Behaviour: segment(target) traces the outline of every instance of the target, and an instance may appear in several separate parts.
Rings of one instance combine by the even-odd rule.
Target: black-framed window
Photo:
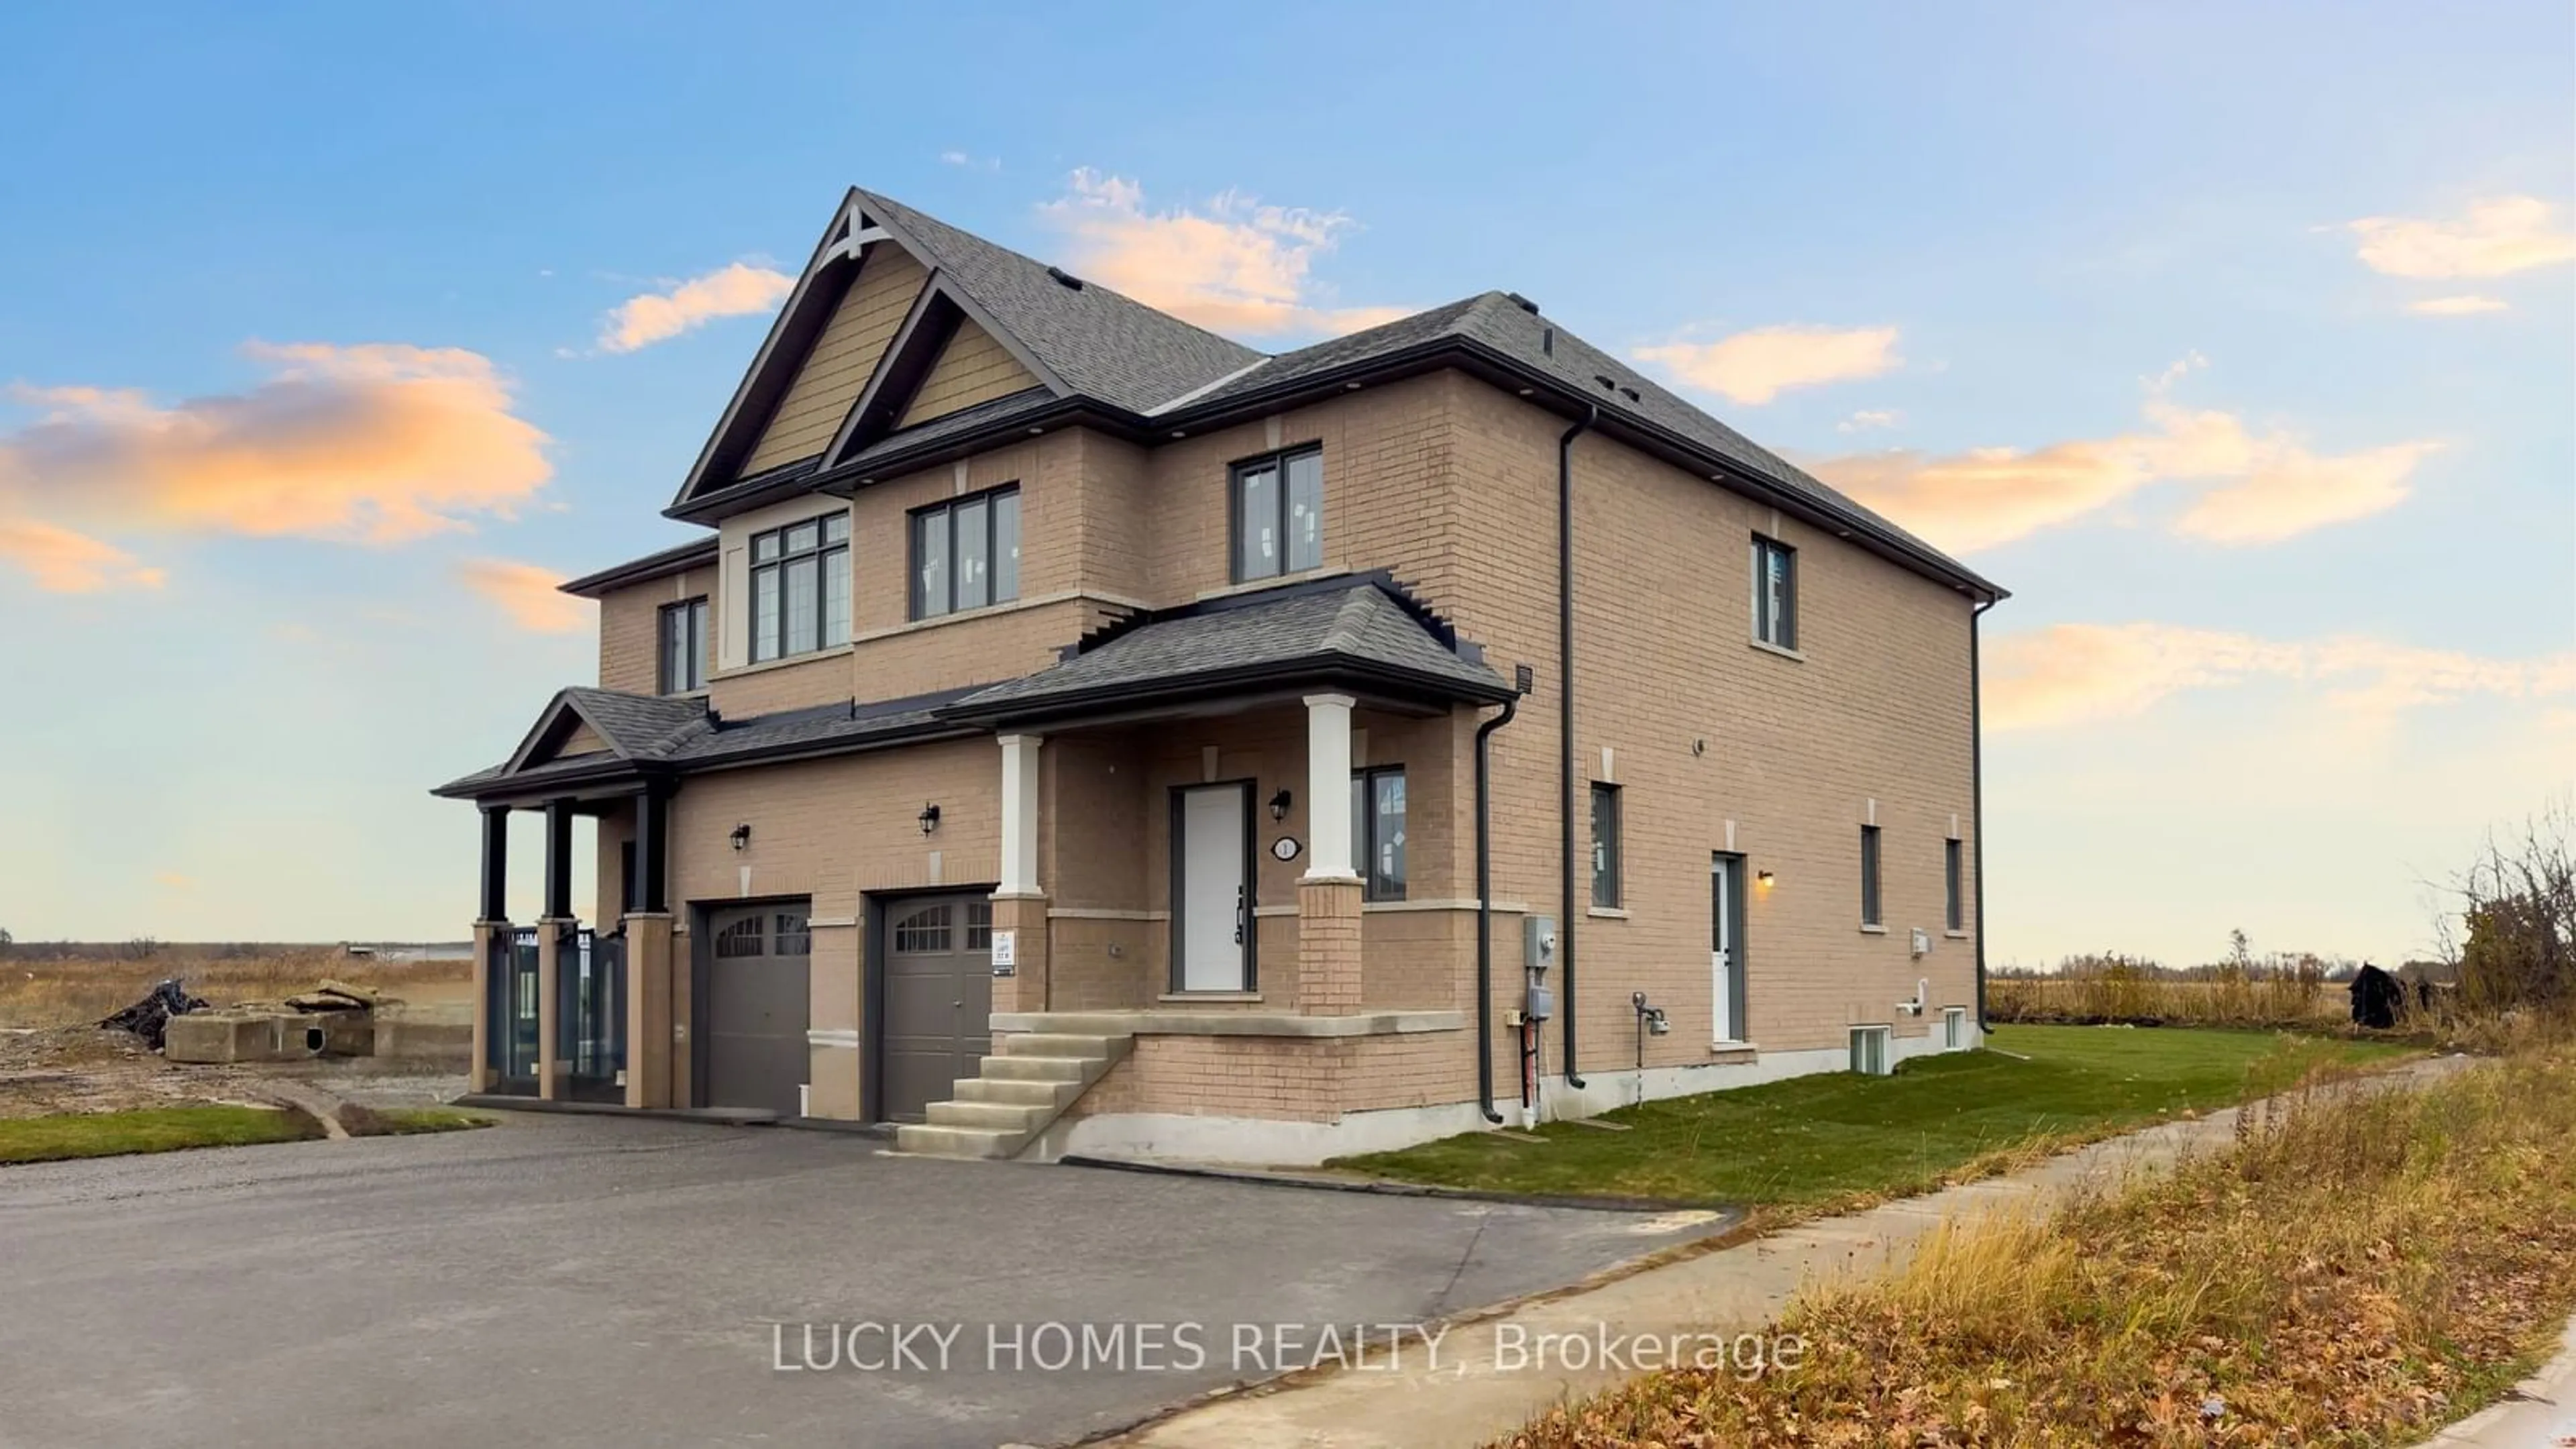
[[[1317,568],[1322,564],[1323,465],[1321,447],[1307,446],[1235,464],[1230,474],[1234,582],[1244,582]]]
[[[1753,632],[1756,640],[1786,650],[1796,650],[1798,629],[1796,549],[1757,534],[1751,540]]]
[[[1592,905],[1606,909],[1620,907],[1622,894],[1622,806],[1620,786],[1597,782],[1591,785],[1590,799],[1592,851]]]
[[[848,643],[851,623],[850,521],[846,512],[838,512],[751,536],[751,658],[756,662],[783,658]]]
[[[664,695],[675,695],[705,688],[708,656],[708,599],[701,597],[661,607],[659,612],[658,631],[660,667],[659,692]]]
[[[1861,829],[1860,852],[1861,916],[1862,925],[1875,926],[1883,924],[1880,871],[1881,849],[1881,830],[1876,825],[1863,825]]]
[[[1407,797],[1405,771],[1402,766],[1382,766],[1353,771],[1351,812],[1354,859],[1358,864],[1367,900],[1403,900],[1406,892],[1406,825]]]
[[[1945,840],[1945,921],[1947,930],[1958,931],[1964,929],[1963,867],[1964,858],[1963,842],[1955,837]]]
[[[910,516],[910,617],[917,620],[1013,600],[1019,596],[1020,498],[1015,484],[916,510]]]

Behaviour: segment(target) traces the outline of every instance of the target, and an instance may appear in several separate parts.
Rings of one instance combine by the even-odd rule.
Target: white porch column
[[[1034,896],[1038,894],[1038,820],[1040,789],[1040,735],[1008,735],[998,739],[1002,750],[1001,812],[1002,847],[998,896]]]
[[[1356,701],[1347,695],[1321,694],[1303,698],[1308,711],[1309,747],[1308,818],[1311,836],[1305,881],[1357,879],[1352,856],[1350,715]]]

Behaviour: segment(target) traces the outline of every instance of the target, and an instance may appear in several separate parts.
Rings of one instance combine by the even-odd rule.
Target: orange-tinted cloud
[[[2065,624],[1990,640],[1984,658],[1985,719],[1997,729],[2046,728],[2137,715],[2173,694],[2267,678],[2330,685],[2337,704],[2374,712],[2437,704],[2472,695],[2533,699],[2576,694],[2576,653],[2513,661],[2352,636],[2309,642],[2278,642],[2235,633],[2140,622],[2117,625]]]
[[[2537,197],[2517,195],[2483,200],[2471,205],[2462,220],[2448,221],[2421,218],[2369,217],[2345,224],[2359,238],[2358,257],[2364,264],[2386,275],[2413,278],[2493,277],[2576,260],[2576,235],[2553,224],[2553,207]]]
[[[680,335],[719,318],[766,313],[777,307],[794,287],[795,278],[774,270],[738,262],[670,286],[663,291],[638,295],[616,306],[605,319],[597,344],[604,350],[616,353],[630,352]]]
[[[33,520],[0,518],[0,560],[25,570],[39,589],[71,593],[93,592],[117,585],[157,588],[166,580],[163,569],[145,567],[128,552],[71,530]]]
[[[1221,193],[1202,210],[1147,211],[1138,183],[1081,168],[1070,175],[1067,195],[1041,206],[1041,214],[1068,237],[1072,270],[1140,301],[1212,330],[1249,335],[1303,332],[1340,335],[1407,316],[1400,307],[1338,307],[1326,305],[1309,273],[1315,259],[1335,246],[1355,225],[1344,214],[1264,205],[1236,191]]]
[[[2485,314],[2508,310],[2508,304],[2499,298],[2483,295],[2469,294],[2425,299],[2409,304],[2408,310],[2419,315],[2440,316],[2459,316]]]
[[[1632,349],[1636,359],[1663,364],[1684,383],[1750,405],[1765,404],[1787,389],[1883,375],[1902,363],[1894,350],[1900,334],[1894,327],[1840,329],[1807,325],[1780,325],[1741,332],[1712,343],[1674,342]]]
[[[388,544],[462,527],[477,514],[508,516],[551,477],[543,432],[513,413],[509,385],[489,360],[473,351],[394,345],[254,344],[245,352],[272,369],[272,377],[245,392],[189,399],[163,408],[138,392],[79,387],[14,388],[15,397],[44,409],[37,421],[0,439],[0,517],[97,532],[137,531],[308,537]]]
[[[520,627],[538,633],[569,633],[581,631],[591,623],[591,611],[586,601],[560,592],[563,575],[533,564],[511,560],[485,558],[463,561],[456,570],[469,587],[502,609]]]
[[[2266,543],[2384,511],[2409,497],[2413,470],[2440,445],[2419,439],[2343,455],[2320,455],[2285,430],[2256,434],[2231,412],[2187,409],[2167,396],[2173,383],[2201,362],[2195,355],[2150,382],[2143,411],[2150,430],[2026,449],[1984,447],[1941,458],[1901,449],[1810,461],[1810,469],[1864,503],[1942,546],[1964,551],[1993,546],[2094,514],[2156,483],[2198,483],[2206,488],[2173,524],[2181,534],[2227,545]]]

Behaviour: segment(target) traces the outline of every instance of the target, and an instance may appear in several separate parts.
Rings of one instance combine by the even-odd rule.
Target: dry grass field
[[[2163,977],[2110,971],[2074,973],[2043,977],[1990,977],[1988,984],[1989,1019],[2002,1022],[2158,1021],[2180,1025],[2330,1028],[2350,1021],[2350,997],[2343,984],[2290,974],[2204,978]]]
[[[141,960],[88,957],[38,959],[21,954],[0,957],[0,1028],[54,1028],[91,1023],[136,1001],[162,980],[178,978],[189,992],[217,1005],[274,1000],[312,988],[326,978],[379,989],[391,996],[418,1003],[464,999],[470,990],[470,962],[462,960],[399,962],[348,956],[336,948],[315,947],[233,957],[196,953],[185,947],[166,947]]]

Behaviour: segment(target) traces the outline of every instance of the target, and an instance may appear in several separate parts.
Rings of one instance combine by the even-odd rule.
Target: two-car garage
[[[991,906],[987,890],[870,899],[865,917],[868,940],[863,974],[862,1101],[866,1115],[878,1121],[920,1122],[929,1103],[950,1098],[956,1080],[977,1074],[979,1058],[989,1050]],[[694,990],[696,1107],[765,1109],[785,1118],[803,1115],[810,1074],[814,927],[807,899],[701,908]]]

